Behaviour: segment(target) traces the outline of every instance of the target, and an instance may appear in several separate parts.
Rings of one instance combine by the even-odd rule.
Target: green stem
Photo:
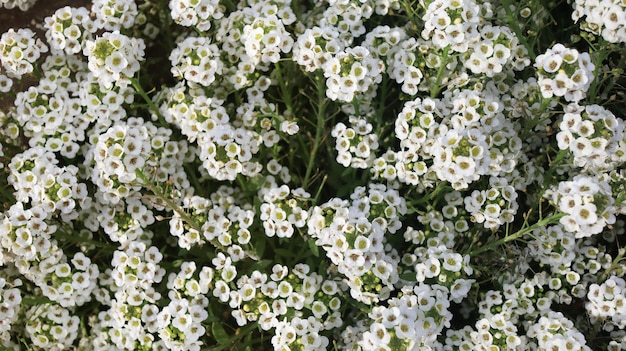
[[[441,90],[442,90],[440,86],[443,75],[444,70],[447,65],[448,55],[450,48],[450,46],[446,46],[442,54],[442,61],[440,67],[438,68],[435,85],[431,88],[430,97],[434,99],[434,97],[435,99]]]
[[[531,59],[535,58],[534,48],[530,45],[526,35],[524,35],[514,14],[511,10],[511,6],[510,0],[502,0],[502,4],[504,9],[506,13],[506,18],[508,27],[513,30],[519,40],[524,46],[527,50]]]
[[[324,131],[324,127],[326,108],[326,96],[325,83],[321,75],[316,76],[317,94],[316,129],[315,136],[306,171],[302,185],[306,188],[310,180],[316,161],[316,157],[321,141]]]
[[[162,126],[166,126],[167,124],[164,117],[161,114],[158,107],[154,103],[143,88],[140,83],[136,78],[130,78],[131,83],[136,92],[142,97],[147,104],[152,113],[156,115],[159,121]]]
[[[603,50],[599,50],[592,53],[595,60],[594,61],[595,66],[593,74],[593,79],[589,88],[589,92],[587,95],[587,99],[589,100],[589,104],[593,104],[597,95],[597,90],[599,86],[602,82],[600,75],[600,71],[603,67],[602,68],[602,63],[604,62],[606,55]]]
[[[505,244],[511,241],[516,240],[520,238],[526,234],[535,230],[557,222],[567,214],[564,213],[557,213],[557,214],[541,220],[533,225],[525,228],[521,229],[515,233],[504,237],[490,244],[484,246],[472,251],[468,254],[473,257],[482,253],[493,249],[497,247]]]
[[[626,252],[626,249],[623,248],[618,251],[618,254],[613,260],[610,267],[607,269],[605,271],[601,276],[598,281],[600,283],[605,282],[608,277],[616,266],[619,265],[621,260],[623,259]]]
[[[288,82],[285,82],[281,66],[278,62],[274,64],[277,75],[277,79],[283,100],[287,109],[291,114],[293,116],[292,97],[292,93],[288,86]]]

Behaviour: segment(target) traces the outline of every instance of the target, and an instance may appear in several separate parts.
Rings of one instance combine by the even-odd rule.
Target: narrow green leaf
[[[225,345],[229,343],[230,343],[230,338],[221,324],[221,323],[217,322],[212,324],[212,334],[216,341],[219,345]]]
[[[311,252],[315,257],[319,257],[319,247],[316,245],[314,240],[307,240],[308,245]]]

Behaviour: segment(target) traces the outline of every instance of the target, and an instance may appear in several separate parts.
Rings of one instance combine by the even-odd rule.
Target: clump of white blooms
[[[227,67],[225,74],[229,82],[233,85],[235,89],[239,89],[250,86],[256,80],[255,71],[268,71],[270,64],[277,63],[281,58],[281,54],[290,52],[295,42],[285,26],[292,24],[296,20],[290,8],[288,3],[268,3],[266,9],[261,2],[257,6],[244,8],[233,12],[221,21],[221,25],[214,38],[222,42],[222,54],[228,58],[224,62]]]
[[[581,53],[578,50],[565,47],[563,44],[557,43],[543,54],[536,57],[534,66],[537,70],[538,83],[542,94],[544,98],[561,97],[570,102],[577,102],[584,98],[591,83],[594,78],[593,73],[596,67],[591,61],[590,54],[585,52]]]
[[[381,80],[380,72],[383,70],[384,66],[381,60],[374,58],[365,47],[359,46],[351,48],[346,48],[345,51],[341,51],[330,57],[322,66],[327,85],[326,95],[332,100],[338,100],[346,102],[350,102],[361,93],[365,93],[374,88]]]
[[[327,256],[337,268],[339,272],[347,277],[351,296],[360,301],[370,304],[386,297],[398,279],[397,263],[393,258],[396,254],[385,249],[385,233],[395,233],[402,227],[398,217],[406,213],[405,201],[394,188],[388,188],[383,184],[370,184],[368,188],[358,186],[351,196],[351,201],[335,198],[313,209],[308,221],[308,232],[316,241],[316,245],[325,249]]]
[[[427,8],[425,13],[422,17],[424,24],[424,28],[421,33],[422,38],[426,40],[431,40],[432,44],[438,49],[442,49],[449,46],[453,50],[459,52],[464,52],[468,50],[469,44],[478,39],[479,34],[477,30],[480,19],[479,14],[480,8],[477,2],[473,0],[453,0],[449,1],[420,1],[423,5],[427,4]]]
[[[18,8],[22,11],[27,11],[38,1],[36,0],[0,0],[0,7],[4,7],[7,9],[11,9]]]
[[[343,42],[349,45],[358,37],[365,33],[366,29],[364,25],[364,21],[373,15],[374,9],[370,1],[332,1],[323,13],[319,24],[324,27],[331,27],[337,29]]]
[[[375,350],[414,350],[432,345],[445,327],[450,323],[452,315],[449,311],[450,304],[447,288],[434,284],[419,284],[412,288],[408,286],[401,289],[401,296],[389,299],[387,306],[376,306],[368,314],[369,320],[363,323],[347,327],[341,336],[342,349]]]
[[[74,208],[79,207],[88,208],[91,200],[88,196],[86,184],[78,181],[78,168],[72,165],[59,167],[58,162],[53,153],[42,147],[34,147],[21,154],[15,156],[10,164],[11,172],[7,179],[9,184],[13,186],[15,190],[14,195],[19,202],[28,203],[35,207],[39,207],[48,213],[48,217],[58,213],[67,221],[75,219],[78,215]]]
[[[47,52],[48,48],[40,39],[36,38],[35,32],[28,28],[15,30],[12,28],[0,36],[0,63],[9,78],[15,78],[19,79],[24,75],[32,73],[34,69],[33,64],[39,59],[42,54]]]
[[[209,86],[215,81],[216,77],[221,75],[224,66],[220,58],[219,49],[216,44],[212,44],[210,38],[201,37],[197,38],[191,37],[181,41],[171,53],[169,57],[172,66],[171,71],[174,76],[181,79],[184,78],[186,81],[200,84],[204,86]]]
[[[614,223],[616,219],[614,213],[614,200],[611,188],[607,182],[596,177],[581,175],[577,175],[570,181],[564,181],[559,183],[558,188],[553,192],[552,199],[560,211],[567,214],[560,219],[560,223],[563,224],[565,230],[575,233],[577,238],[585,237],[600,233],[606,226]]]
[[[304,208],[307,200],[310,199],[310,195],[301,188],[291,189],[286,185],[278,186],[272,183],[272,187],[268,189],[261,189],[261,198],[263,202],[260,207],[260,217],[263,222],[265,233],[268,237],[276,236],[282,238],[288,238],[293,236],[296,229],[304,227],[308,218],[308,213]]]
[[[184,173],[180,173],[180,168],[188,151],[186,142],[170,140],[171,130],[161,127],[157,127],[151,123],[140,118],[129,118],[127,122],[114,125],[104,133],[96,137],[92,146],[88,151],[84,164],[92,169],[92,180],[101,194],[101,200],[105,203],[116,204],[122,199],[127,198],[140,190],[142,185],[143,181],[138,179],[137,172],[141,172],[152,181],[165,182],[179,174],[184,178]]]
[[[156,329],[163,344],[169,349],[191,350],[198,349],[202,344],[201,338],[206,331],[202,323],[209,316],[207,310],[209,300],[205,295],[209,290],[210,278],[214,271],[209,267],[202,267],[199,273],[195,274],[197,268],[195,262],[182,262],[179,273],[171,273],[168,277],[167,288],[171,290],[168,297],[172,300],[156,315],[152,315],[148,323],[148,330]],[[145,345],[150,346],[148,341]],[[152,307],[153,311],[157,309]]]
[[[574,164],[586,170],[594,171],[611,169],[625,160],[624,155],[617,153],[621,143],[624,139],[624,121],[620,118],[616,118],[612,112],[598,105],[579,106],[578,104],[573,103],[566,106],[562,121],[559,124],[560,131],[557,135],[558,146],[562,150],[568,150],[574,155]]]
[[[498,176],[508,174],[514,171],[522,145],[513,124],[505,118],[503,104],[491,91],[457,90],[446,95],[444,100],[424,99],[417,98],[407,102],[395,121],[395,135],[400,141],[400,149],[395,155],[389,154],[375,160],[373,170],[380,176],[389,179],[397,179],[404,183],[429,187],[437,179],[449,182],[457,190],[464,189],[484,175]],[[396,171],[390,171],[387,159],[395,164]]]
[[[344,49],[345,45],[339,37],[339,33],[335,27],[316,27],[307,28],[304,33],[298,36],[292,51],[292,56],[294,60],[308,72],[313,72],[318,69],[322,68],[325,63],[331,59],[333,55]]]
[[[612,276],[600,284],[590,284],[587,296],[589,300],[585,307],[593,321],[602,320],[604,329],[610,331],[614,330],[615,328],[623,330],[626,326],[626,283],[622,277]]]
[[[124,88],[130,84],[130,80],[140,68],[140,63],[144,58],[145,42],[141,39],[127,36],[117,31],[112,32],[106,32],[93,40],[88,40],[85,44],[83,51],[84,55],[88,57],[89,61],[89,69],[94,76],[105,89],[111,89],[114,85]]]
[[[622,43],[626,42],[626,5],[623,1],[611,0],[596,1],[576,0],[573,5],[572,19],[576,22],[580,22],[580,29],[596,35],[601,35],[604,40],[613,43]]]
[[[26,324],[25,326],[26,332],[36,350],[45,350],[58,351],[67,349],[73,344],[78,335],[79,327],[79,318],[73,315],[66,309],[60,306],[52,304],[42,304],[31,307],[26,313]]]
[[[80,65],[75,61],[70,59],[66,60],[59,56],[52,55],[47,58],[42,67],[46,69],[45,77],[41,79],[38,85],[32,86],[25,91],[18,93],[15,100],[18,104],[14,116],[15,120],[23,130],[24,134],[30,138],[29,143],[31,147],[41,146],[52,152],[59,152],[63,157],[74,158],[78,153],[80,148],[79,143],[85,140],[85,131],[96,116],[82,111],[80,100],[67,90],[78,90],[78,86],[70,77],[73,71],[87,69],[84,64]],[[101,118],[102,123],[107,119]]]
[[[332,135],[336,140],[335,148],[337,151],[337,162],[345,167],[362,168],[367,168],[371,166],[375,157],[375,152],[379,146],[377,134],[372,133],[373,126],[364,119],[351,116],[350,121],[351,127],[347,127],[343,122],[336,124],[332,131]]]
[[[569,349],[573,350],[590,351],[592,350],[586,345],[586,341],[584,335],[574,327],[574,323],[561,313],[550,311],[544,316],[540,317],[536,323],[530,326],[527,333],[530,338],[536,339],[536,347],[540,350],[565,350]]]
[[[96,28],[104,29],[108,31],[119,31],[131,28],[135,23],[135,21],[139,13],[135,0],[94,0],[90,11],[95,14],[94,24]]]
[[[156,328],[158,310],[157,303],[161,298],[161,294],[155,291],[153,285],[160,283],[166,272],[159,264],[164,257],[155,246],[148,247],[144,242],[133,241],[124,249],[115,250],[111,263],[112,269],[108,269],[100,276],[101,286],[95,298],[108,308],[98,313],[97,321],[91,326],[94,334],[90,345],[95,350],[102,350],[114,347],[121,349],[130,348],[136,346],[150,348],[154,338],[152,334]]]
[[[202,31],[210,30],[212,21],[221,19],[224,15],[224,7],[216,0],[194,0],[190,1],[182,0],[170,0],[169,5],[171,18],[178,24],[182,26],[189,27],[193,26]]]
[[[490,187],[485,190],[474,190],[469,197],[464,198],[465,209],[471,216],[472,221],[478,223],[482,223],[484,227],[492,230],[508,223],[512,223],[517,213],[518,205],[516,200],[518,196],[513,186],[509,185],[505,179],[491,177],[489,181]]]
[[[311,268],[305,264],[296,264],[292,269],[278,264],[271,267],[271,274],[255,270],[249,275],[242,275],[236,282],[236,289],[232,290],[229,304],[234,308],[232,315],[236,320],[238,325],[243,326],[251,322],[257,322],[262,329],[268,331],[274,329],[274,335],[271,339],[274,349],[284,349],[290,347],[299,347],[303,350],[315,350],[327,348],[330,342],[328,338],[320,333],[341,326],[342,322],[339,311],[342,306],[340,296],[340,289],[335,281],[325,279],[315,272],[311,272]]]
[[[522,70],[531,63],[528,57],[527,49],[520,43],[518,38],[509,27],[485,25],[479,29],[480,35],[480,39],[471,45],[467,52],[469,55],[463,62],[464,66],[470,70],[473,74],[483,74],[489,77],[493,77],[510,67],[516,70]]]
[[[0,325],[0,345],[7,346],[11,338],[10,334],[11,330],[12,324],[16,322],[20,316],[22,297],[19,287],[23,285],[21,279],[9,280],[3,277],[0,277],[0,319],[2,322]]]
[[[62,51],[68,55],[81,53],[84,44],[87,39],[91,39],[93,31],[95,32],[95,25],[90,16],[89,11],[86,7],[74,8],[68,6],[55,10],[55,13],[45,19],[46,37],[52,52]]]

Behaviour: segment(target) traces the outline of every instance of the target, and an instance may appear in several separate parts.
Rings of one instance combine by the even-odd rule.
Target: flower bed
[[[0,177],[0,349],[40,350],[626,350],[625,216],[626,212],[626,99],[626,5],[625,1],[393,0],[248,1],[186,0],[93,0],[90,8],[59,7],[39,28],[14,28],[0,35],[0,167],[5,176]],[[2,0],[0,6],[28,10],[36,1]]]

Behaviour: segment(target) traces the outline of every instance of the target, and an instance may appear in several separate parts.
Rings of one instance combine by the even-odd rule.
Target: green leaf
[[[315,257],[319,257],[319,247],[316,245],[314,240],[307,240],[308,245],[311,252]]]
[[[256,251],[256,253],[259,258],[263,257],[264,252],[266,247],[267,239],[264,235],[259,235],[259,240],[255,241],[254,243],[254,247]]]
[[[416,281],[416,273],[414,272],[408,272],[406,273],[400,274],[400,279],[408,281]]]
[[[211,330],[212,330],[212,334],[216,341],[219,345],[225,345],[230,343],[230,338],[220,323],[213,323]]]

